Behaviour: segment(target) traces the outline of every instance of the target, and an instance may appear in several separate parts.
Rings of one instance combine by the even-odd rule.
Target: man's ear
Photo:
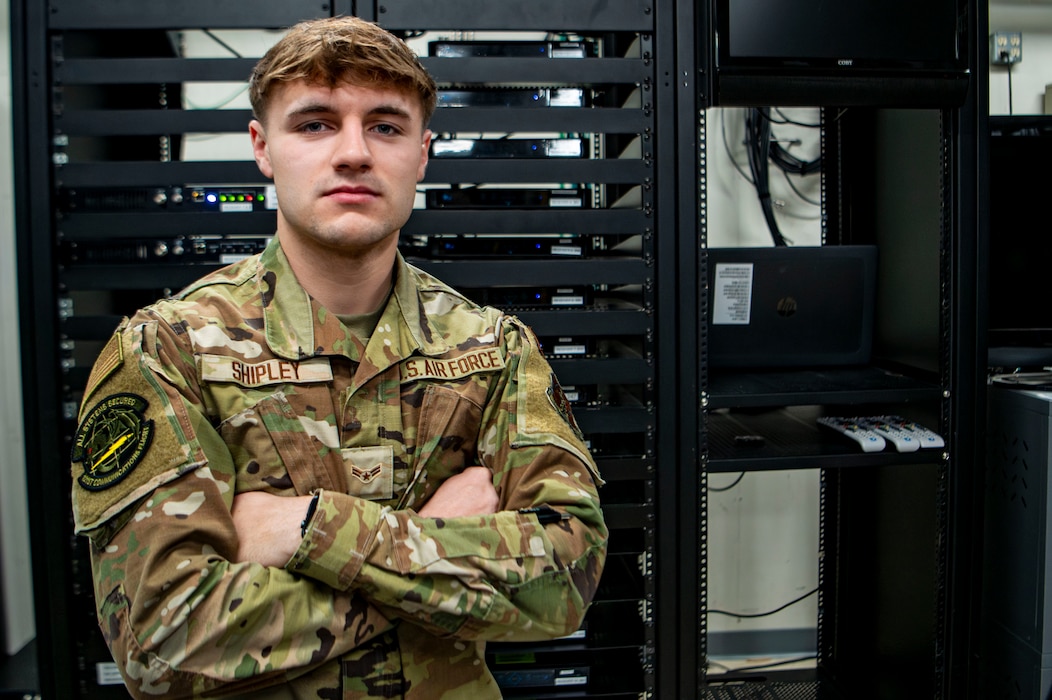
[[[254,157],[258,167],[262,174],[269,179],[273,179],[273,169],[271,166],[264,127],[258,120],[252,119],[249,124],[249,131]]]
[[[422,148],[420,165],[418,171],[417,183],[421,181],[425,178],[427,163],[428,163],[430,146],[433,136],[433,132],[428,129],[424,129],[421,148]]]

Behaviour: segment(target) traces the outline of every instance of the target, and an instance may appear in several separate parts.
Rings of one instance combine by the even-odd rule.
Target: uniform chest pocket
[[[341,449],[349,494],[371,500],[386,500],[393,497],[394,481],[394,451],[391,445],[380,445],[375,446],[344,448]]]
[[[477,443],[481,424],[482,408],[468,397],[452,388],[436,384],[430,384],[424,389],[416,424],[414,464],[410,487],[403,496],[401,504],[409,507],[421,505],[444,480],[468,467],[478,464]]]
[[[316,488],[344,491],[346,486],[339,447],[338,431],[330,422],[305,415],[302,407],[293,405],[285,392],[274,392],[241,413],[226,420],[219,428],[224,439],[230,447],[238,468],[238,488],[242,490],[261,489],[280,492],[305,494]]]

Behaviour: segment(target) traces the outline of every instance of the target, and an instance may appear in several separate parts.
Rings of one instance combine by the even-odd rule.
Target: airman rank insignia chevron
[[[102,400],[88,413],[76,431],[71,458],[74,463],[81,463],[83,472],[78,478],[78,483],[85,489],[91,491],[101,491],[117,484],[129,474],[141,461],[149,448],[154,432],[153,420],[143,420],[148,404],[146,400],[134,394],[123,393],[109,396]]]

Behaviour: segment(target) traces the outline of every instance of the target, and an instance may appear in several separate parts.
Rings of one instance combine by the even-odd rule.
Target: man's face
[[[423,129],[421,107],[414,95],[395,89],[339,83],[335,89],[299,81],[279,85],[262,120],[249,124],[256,162],[264,175],[274,180],[278,199],[278,231],[284,244],[328,249],[334,254],[360,254],[385,242],[403,226],[412,210],[417,182],[423,179],[432,132]]]

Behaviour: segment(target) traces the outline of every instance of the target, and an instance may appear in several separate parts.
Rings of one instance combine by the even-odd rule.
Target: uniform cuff
[[[348,590],[360,571],[375,542],[377,529],[381,524],[384,512],[389,509],[367,500],[333,492],[322,491],[312,517],[308,519],[304,536],[297,550],[284,568],[291,571],[318,581],[338,590]]]

